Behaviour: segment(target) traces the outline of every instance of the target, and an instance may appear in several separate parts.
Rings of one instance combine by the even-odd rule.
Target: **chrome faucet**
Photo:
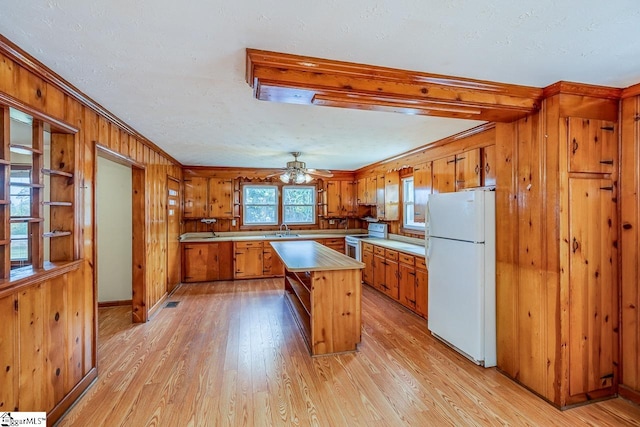
[[[281,234],[288,235],[290,234],[290,231],[287,224],[283,222],[280,226],[280,232]],[[285,230],[284,233],[282,233],[283,228],[283,226]]]

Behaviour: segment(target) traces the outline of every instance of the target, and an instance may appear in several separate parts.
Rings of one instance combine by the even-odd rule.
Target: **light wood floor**
[[[99,377],[91,388],[60,422],[59,426],[146,426],[226,426],[308,425],[327,426],[413,426],[466,425],[559,426],[580,425],[603,426],[640,425],[640,408],[622,399],[614,399],[561,412],[496,371],[475,366],[431,337],[424,321],[365,286],[363,301],[363,340],[357,353],[311,358],[283,297],[281,280],[251,280],[182,285],[169,300],[180,302],[177,308],[164,308],[147,324],[132,326],[130,311],[122,307],[99,309]]]

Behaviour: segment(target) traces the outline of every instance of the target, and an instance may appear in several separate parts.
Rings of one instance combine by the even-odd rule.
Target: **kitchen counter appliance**
[[[387,239],[388,237],[388,225],[384,223],[369,223],[368,228],[368,234],[352,235],[345,236],[345,250],[347,255],[359,261],[362,261],[362,248],[361,241],[372,238]]]

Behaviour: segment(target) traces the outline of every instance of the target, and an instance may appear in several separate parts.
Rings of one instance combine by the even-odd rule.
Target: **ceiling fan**
[[[290,152],[294,157],[294,161],[287,162],[286,168],[283,168],[283,172],[279,172],[266,176],[269,177],[279,175],[280,180],[285,183],[303,184],[312,181],[313,177],[319,177],[328,178],[334,175],[328,170],[322,170],[307,168],[305,162],[298,161],[298,157],[302,154],[299,152]]]

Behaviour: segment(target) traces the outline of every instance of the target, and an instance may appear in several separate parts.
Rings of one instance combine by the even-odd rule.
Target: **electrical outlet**
[[[231,225],[235,227],[236,225],[236,219],[232,219],[231,224]]]
[[[332,225],[336,224],[335,223],[335,220],[329,220],[329,224]]]

